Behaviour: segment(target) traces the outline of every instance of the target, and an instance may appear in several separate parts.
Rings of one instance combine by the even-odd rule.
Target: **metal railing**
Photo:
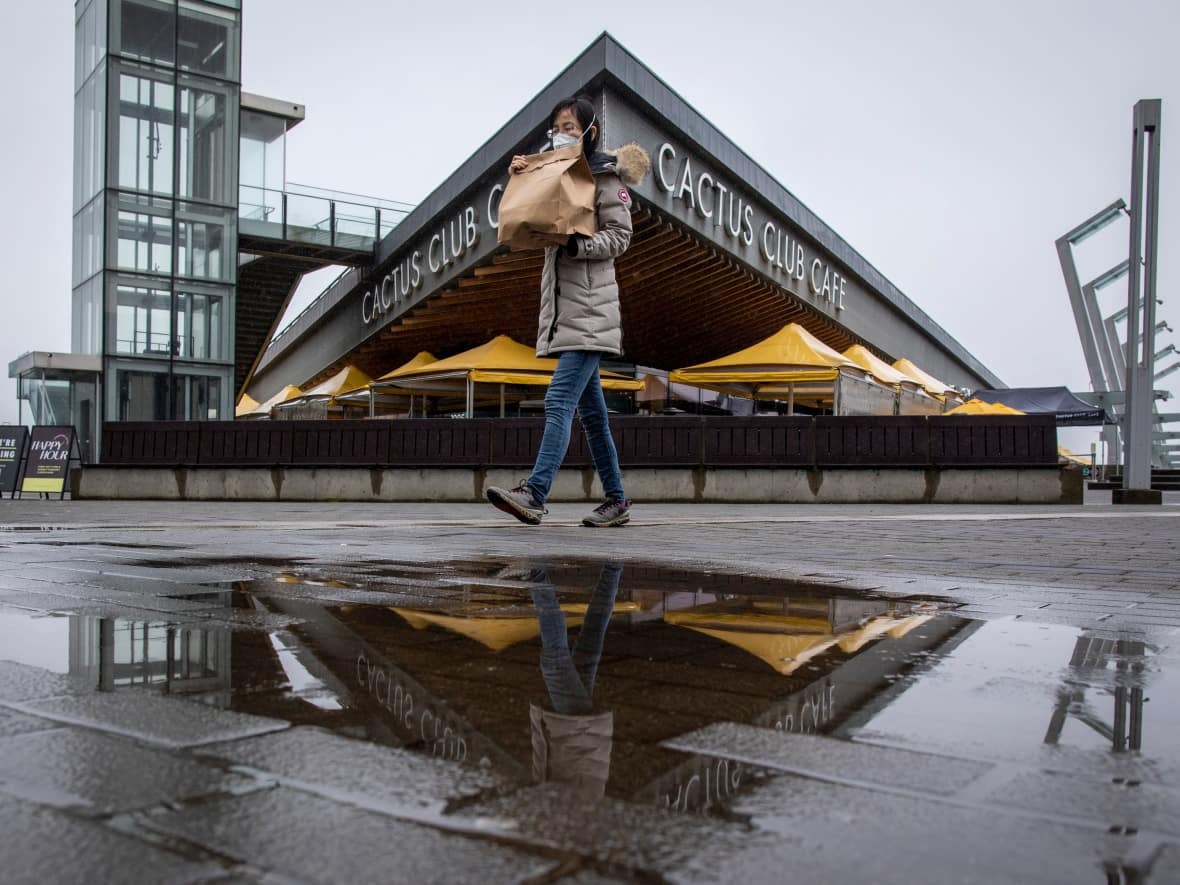
[[[290,184],[285,191],[243,184],[239,189],[239,227],[242,233],[316,245],[365,251],[371,250],[414,208],[408,204],[349,194],[338,194],[320,189]]]

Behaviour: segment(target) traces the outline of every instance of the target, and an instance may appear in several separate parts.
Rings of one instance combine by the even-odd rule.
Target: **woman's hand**
[[[514,155],[510,163],[509,173],[512,174],[522,171],[527,165],[527,157],[523,155]]]

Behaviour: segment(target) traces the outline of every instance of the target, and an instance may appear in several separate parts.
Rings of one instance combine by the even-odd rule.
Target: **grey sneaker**
[[[510,490],[497,487],[489,487],[486,491],[486,497],[495,507],[530,525],[540,525],[543,516],[549,512],[523,480],[518,486]]]
[[[582,520],[582,525],[592,527],[607,527],[620,526],[628,522],[632,500],[624,499],[609,500],[595,508],[591,513]]]

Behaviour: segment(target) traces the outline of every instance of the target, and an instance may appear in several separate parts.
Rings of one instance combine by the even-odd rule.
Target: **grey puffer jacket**
[[[592,237],[573,235],[565,247],[547,247],[542,274],[538,332],[536,352],[541,357],[567,351],[586,350],[618,355],[623,351],[619,293],[613,260],[627,250],[632,235],[631,210],[632,201],[626,186],[639,184],[650,168],[650,160],[641,146],[631,144],[612,152],[596,152],[588,157],[596,186],[596,232]]]

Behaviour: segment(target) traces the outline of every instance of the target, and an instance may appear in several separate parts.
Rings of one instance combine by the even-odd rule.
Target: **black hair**
[[[552,126],[558,114],[563,110],[570,109],[576,117],[583,132],[583,144],[587,154],[594,152],[598,149],[601,131],[601,125],[597,122],[595,108],[590,97],[584,94],[581,94],[562,100],[556,104],[549,116],[549,124]],[[592,137],[590,131],[591,124],[595,124]]]

